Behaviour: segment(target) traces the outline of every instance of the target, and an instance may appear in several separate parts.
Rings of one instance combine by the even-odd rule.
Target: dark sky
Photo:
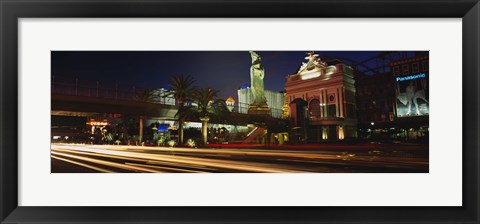
[[[151,88],[167,87],[171,76],[183,74],[193,76],[196,80],[196,87],[208,87],[220,90],[219,97],[224,99],[230,96],[237,98],[237,89],[244,83],[250,84],[250,70],[251,60],[249,51],[124,51],[52,51],[52,75],[56,82],[75,82],[76,77],[80,84],[88,82],[93,83],[98,81],[102,84],[110,84],[128,87]],[[265,89],[280,91],[284,89],[285,75],[294,74],[304,60],[307,51],[259,51],[265,71]],[[355,61],[362,61],[378,55],[378,51],[357,51],[353,52],[345,51],[328,52],[324,51],[314,51],[322,57],[349,59]]]

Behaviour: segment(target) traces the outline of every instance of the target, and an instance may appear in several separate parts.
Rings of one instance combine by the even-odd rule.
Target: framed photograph
[[[375,223],[479,223],[478,91],[480,6],[477,0],[459,1],[289,1],[238,2],[234,1],[96,1],[82,0],[44,1],[0,1],[1,16],[0,185],[0,223]]]

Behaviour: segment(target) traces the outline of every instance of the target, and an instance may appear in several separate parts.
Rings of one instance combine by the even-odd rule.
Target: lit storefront
[[[91,134],[95,134],[95,130],[98,129],[101,131],[107,126],[109,125],[109,123],[106,119],[100,120],[91,119],[86,123],[89,128],[91,132]]]

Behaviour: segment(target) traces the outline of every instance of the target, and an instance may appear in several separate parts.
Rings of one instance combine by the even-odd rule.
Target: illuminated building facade
[[[232,112],[234,108],[235,103],[235,99],[234,101],[233,97],[229,97],[225,102],[227,107],[230,112]]]
[[[291,141],[308,142],[315,142],[340,140],[357,137],[357,123],[355,91],[353,69],[349,66],[339,62],[328,64],[319,59],[317,54],[310,52],[306,58],[308,61],[301,66],[297,73],[290,75],[286,77],[286,95],[290,108],[290,118],[293,125]]]
[[[356,97],[356,101],[358,116],[358,134],[361,139],[382,140],[409,141],[413,140],[428,141],[428,117],[429,112],[428,87],[428,77],[429,73],[428,64],[428,52],[415,52],[413,56],[402,58],[388,62],[389,69],[385,70],[386,72],[369,75],[358,73],[355,75]]]
[[[264,91],[267,103],[272,113],[272,117],[279,118],[283,118],[283,110],[282,110],[284,103],[284,93],[282,92],[273,91],[269,90]],[[247,85],[242,85],[242,87],[237,91],[238,95],[238,113],[248,113],[249,104],[253,103],[253,94],[251,88]]]
[[[390,62],[395,85],[395,91],[397,99],[396,102],[396,113],[397,117],[401,117],[424,116],[429,114],[429,102],[428,98],[429,88],[428,82],[429,70],[429,56],[427,51],[423,54],[420,54],[414,57]]]
[[[391,61],[389,65],[390,65],[393,77],[394,88],[396,97],[395,102],[396,122],[395,120],[396,127],[402,129],[406,140],[415,140],[428,141],[429,125],[429,54],[428,50],[423,52],[416,52],[416,56],[400,60]]]

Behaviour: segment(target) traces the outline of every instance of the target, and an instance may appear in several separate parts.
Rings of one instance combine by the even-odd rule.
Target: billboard
[[[428,54],[419,56],[392,63],[392,70],[395,84],[396,102],[396,111],[397,117],[424,116],[429,114],[429,61]]]

